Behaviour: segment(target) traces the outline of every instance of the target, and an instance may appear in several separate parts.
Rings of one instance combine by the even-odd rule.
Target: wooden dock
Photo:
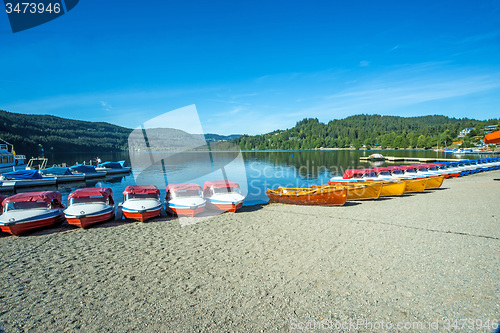
[[[459,161],[464,159],[456,159],[436,158],[432,158],[410,157],[403,157],[389,156],[385,156],[385,162],[409,162],[430,163],[434,162],[455,161]],[[360,161],[362,162],[366,162],[373,161],[368,157],[360,157]]]

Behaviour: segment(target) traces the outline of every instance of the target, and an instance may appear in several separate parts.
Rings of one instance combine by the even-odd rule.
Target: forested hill
[[[128,149],[128,137],[133,130],[103,122],[93,122],[74,120],[47,115],[30,115],[14,113],[0,110],[0,138],[14,145],[16,153],[32,156],[39,155],[41,146],[45,152],[114,152]],[[226,136],[215,134],[205,134],[205,140],[211,142],[217,142],[230,140],[239,137],[239,135]]]
[[[8,142],[13,144],[18,153],[29,155],[38,154],[40,144],[45,151],[74,152],[107,152],[123,150],[127,149],[128,134],[133,130],[103,122],[92,122],[73,120],[47,115],[29,115],[13,113],[5,111],[0,111],[0,137]]]
[[[323,147],[334,148],[340,148],[352,146],[359,148],[364,144],[368,147],[395,148],[419,147],[428,148],[439,144],[439,146],[450,145],[457,137],[460,131],[467,127],[476,128],[466,139],[474,135],[480,134],[480,130],[486,125],[495,125],[499,123],[499,119],[493,119],[486,121],[481,121],[465,118],[458,119],[435,115],[431,116],[411,117],[406,117],[371,115],[357,115],[338,120],[333,120],[325,124],[320,122],[315,118],[307,118],[300,121],[292,128],[285,130],[277,130],[267,134],[252,136],[243,136],[233,141],[239,145],[241,149],[247,150],[256,149],[262,150],[267,149],[311,149]]]

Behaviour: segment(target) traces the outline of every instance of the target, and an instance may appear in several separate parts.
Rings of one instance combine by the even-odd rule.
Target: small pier
[[[432,158],[410,157],[403,157],[389,156],[385,156],[385,161],[394,163],[397,162],[409,162],[430,163],[434,162],[455,161],[459,161],[463,159],[437,158]],[[373,161],[368,157],[360,157],[360,161],[363,162],[368,162]]]

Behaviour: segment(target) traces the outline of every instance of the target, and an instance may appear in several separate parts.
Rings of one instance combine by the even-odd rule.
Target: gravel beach
[[[349,203],[341,207],[298,206],[274,204],[246,207],[237,213],[226,213],[182,228],[176,219],[160,218],[145,223],[110,222],[85,230],[65,225],[17,237],[4,234],[0,235],[0,331],[11,332],[104,332],[249,332],[288,331],[302,328],[314,331],[423,331],[492,332],[485,324],[497,324],[500,314],[500,171],[492,171],[457,179],[445,180],[441,189],[400,197]]]

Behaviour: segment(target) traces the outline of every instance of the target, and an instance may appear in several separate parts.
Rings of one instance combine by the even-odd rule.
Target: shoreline
[[[432,322],[465,318],[498,321],[500,306],[498,302],[500,241],[500,209],[497,204],[499,200],[500,171],[492,171],[445,181],[441,189],[393,198],[353,202],[341,207],[298,206],[274,204],[244,207],[237,213],[227,213],[208,219],[191,219],[191,224],[182,228],[177,220],[161,218],[145,223],[115,221],[84,230],[64,226],[39,231],[20,237],[0,235],[0,248],[3,255],[0,259],[0,328],[8,332],[37,331],[142,331],[146,332],[167,331],[185,332],[200,331],[289,331],[293,323],[328,320],[335,322],[357,321]]]

